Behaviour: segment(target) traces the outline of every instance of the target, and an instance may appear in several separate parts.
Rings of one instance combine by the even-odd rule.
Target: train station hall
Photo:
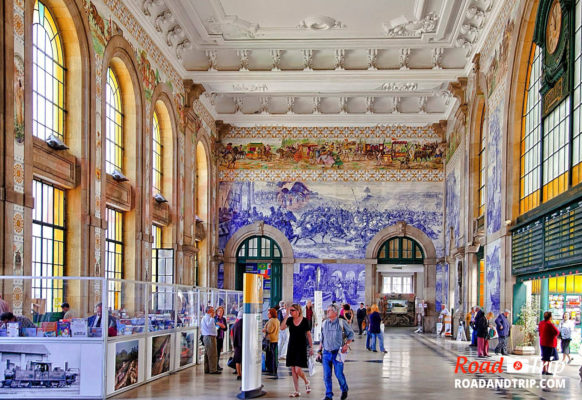
[[[0,2],[0,378],[0,399],[342,399],[582,399],[582,0],[4,0]]]

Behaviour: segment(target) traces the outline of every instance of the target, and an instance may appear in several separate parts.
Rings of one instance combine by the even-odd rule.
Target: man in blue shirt
[[[499,355],[500,351],[502,355],[507,355],[506,341],[510,334],[511,326],[508,320],[509,314],[510,316],[510,312],[507,308],[503,313],[499,314],[495,321],[498,335],[498,344],[495,349],[495,353]]]
[[[220,374],[222,369],[218,369],[217,339],[217,330],[214,318],[214,309],[211,305],[206,308],[206,313],[201,322],[201,334],[203,337],[203,343],[205,348],[204,361],[204,367],[205,373],[216,374]]]
[[[343,361],[348,350],[348,345],[354,340],[354,332],[348,323],[344,320],[338,318],[338,308],[334,305],[330,305],[327,310],[327,318],[322,325],[320,354],[323,350],[322,357],[322,361],[324,373],[324,381],[326,388],[326,395],[324,400],[330,400],[333,398],[331,373],[333,368],[342,392],[341,399],[344,400],[348,397],[348,386],[343,371],[344,365]]]

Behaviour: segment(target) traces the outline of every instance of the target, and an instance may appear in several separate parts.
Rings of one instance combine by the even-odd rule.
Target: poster
[[[16,339],[14,341],[4,340],[0,347],[0,376],[3,383],[0,387],[0,398],[10,399],[21,398],[68,398],[81,397],[85,398],[96,397],[101,398],[103,382],[98,377],[103,377],[103,365],[102,344],[80,343],[71,343],[70,339],[65,342],[48,342],[44,340],[35,341],[31,340],[24,344]]]
[[[171,335],[161,335],[163,336],[152,337],[152,348],[151,373],[151,377],[164,373],[169,371],[170,367],[171,343]]]
[[[194,362],[195,332],[181,332],[180,335],[181,350],[180,351],[180,362],[179,366],[181,367],[190,364]]]
[[[116,343],[115,364],[115,390],[118,390],[127,386],[129,386],[138,382],[138,366],[139,340],[133,340],[126,342],[120,342]]]

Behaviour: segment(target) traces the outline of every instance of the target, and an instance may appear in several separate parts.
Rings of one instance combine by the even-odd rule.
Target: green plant
[[[516,325],[520,325],[523,335],[523,341],[519,346],[533,346],[535,339],[536,332],[538,324],[538,319],[540,311],[540,306],[539,299],[535,296],[531,301],[522,306],[518,321],[517,321]]]

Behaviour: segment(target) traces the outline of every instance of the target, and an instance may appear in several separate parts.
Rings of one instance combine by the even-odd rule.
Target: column
[[[540,302],[540,320],[543,320],[543,313],[549,309],[549,281],[547,278],[541,280]]]

